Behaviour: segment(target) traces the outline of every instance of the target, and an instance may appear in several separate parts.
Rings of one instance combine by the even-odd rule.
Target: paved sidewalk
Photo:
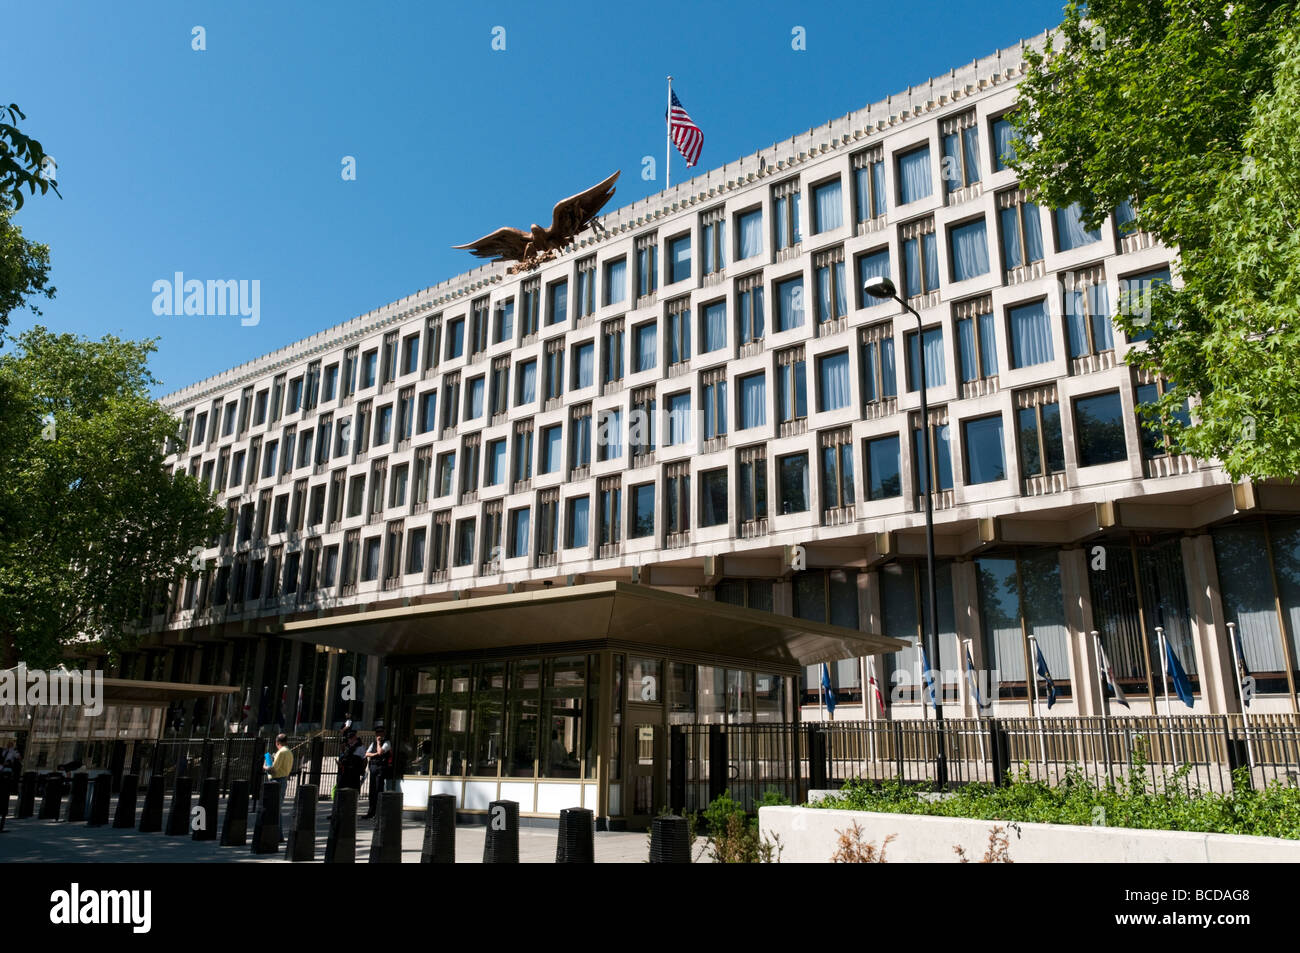
[[[219,847],[216,841],[196,842],[188,836],[167,836],[161,833],[147,834],[108,827],[90,828],[83,823],[71,824],[65,821],[17,820],[11,815],[0,838],[0,863],[47,862],[94,863],[234,863],[285,862],[283,849],[275,855],[253,855],[249,848]],[[648,858],[648,838],[646,833],[600,832],[595,834],[595,859],[597,863],[642,863]],[[520,827],[520,860],[524,863],[554,863],[558,829]],[[461,825],[456,832],[457,862],[478,864],[482,859],[486,827],[478,825]],[[404,821],[402,863],[418,863],[423,841],[423,820],[408,816]],[[322,801],[318,806],[315,860],[323,862],[331,803]],[[374,823],[358,817],[356,857],[358,863],[367,863]],[[254,816],[249,817],[249,839],[251,843]],[[17,807],[11,799],[11,811]]]

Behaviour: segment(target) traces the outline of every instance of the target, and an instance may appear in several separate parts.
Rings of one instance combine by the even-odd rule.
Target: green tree
[[[1148,343],[1130,352],[1130,362],[1166,377],[1172,385],[1147,418],[1199,458],[1219,458],[1232,478],[1291,477],[1300,469],[1300,325],[1294,320],[1300,282],[1300,37],[1296,4],[1275,2],[1193,3],[1152,0],[1096,0],[1067,5],[1063,24],[1042,53],[1031,53],[1016,118],[1016,158],[1012,161],[1025,186],[1051,207],[1064,208],[1077,201],[1090,228],[1126,200],[1133,200],[1139,227],[1177,251],[1181,289],[1161,288],[1119,301],[1118,322],[1128,334],[1150,333]],[[1197,406],[1187,427],[1176,416],[1189,399]]]
[[[47,245],[32,242],[25,238],[21,229],[11,221],[13,210],[7,197],[0,193],[0,344],[12,313],[26,305],[38,317],[42,312],[29,300],[39,295],[52,299],[56,290],[49,282],[49,249]]]
[[[178,423],[149,396],[148,388],[157,383],[146,366],[154,341],[90,340],[37,327],[15,338],[15,351],[0,358],[0,663],[9,666],[21,659],[39,667],[56,663],[68,643],[78,639],[97,639],[112,652],[131,642],[131,628],[159,587],[190,571],[191,550],[224,529],[224,513],[191,475],[174,474],[163,464],[167,442],[178,438]]]

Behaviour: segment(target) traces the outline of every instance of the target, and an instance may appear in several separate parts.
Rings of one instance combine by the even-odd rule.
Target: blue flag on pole
[[[1035,639],[1036,661],[1037,676],[1045,680],[1047,693],[1047,706],[1049,710],[1054,704],[1057,696],[1055,684],[1050,674],[1041,646]]]
[[[821,682],[826,708],[832,719],[834,714],[835,706],[835,697],[831,685],[829,670],[827,663],[822,663]]]
[[[1186,706],[1190,708],[1194,706],[1192,691],[1188,677],[1172,647],[1171,641],[1166,636],[1165,641],[1166,656],[1169,676],[1173,683],[1177,694]]]
[[[933,673],[930,668],[927,655],[923,643],[920,647],[922,666],[922,676],[930,704],[937,712],[938,706],[934,683]]]

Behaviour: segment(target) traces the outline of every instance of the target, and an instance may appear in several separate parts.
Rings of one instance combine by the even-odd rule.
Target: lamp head
[[[864,292],[871,297],[879,299],[893,299],[897,297],[897,291],[891,280],[885,276],[876,276],[864,283]]]

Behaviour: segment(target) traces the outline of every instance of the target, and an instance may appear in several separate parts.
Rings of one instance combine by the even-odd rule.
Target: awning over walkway
[[[359,652],[398,657],[460,653],[491,653],[542,646],[657,650],[765,665],[774,669],[791,670],[804,665],[903,649],[906,642],[842,627],[720,603],[620,581],[568,586],[291,622],[271,630],[287,637]]]
[[[111,678],[103,678],[104,701],[113,704],[163,704],[200,697],[214,697],[239,692],[238,686],[209,685]]]

